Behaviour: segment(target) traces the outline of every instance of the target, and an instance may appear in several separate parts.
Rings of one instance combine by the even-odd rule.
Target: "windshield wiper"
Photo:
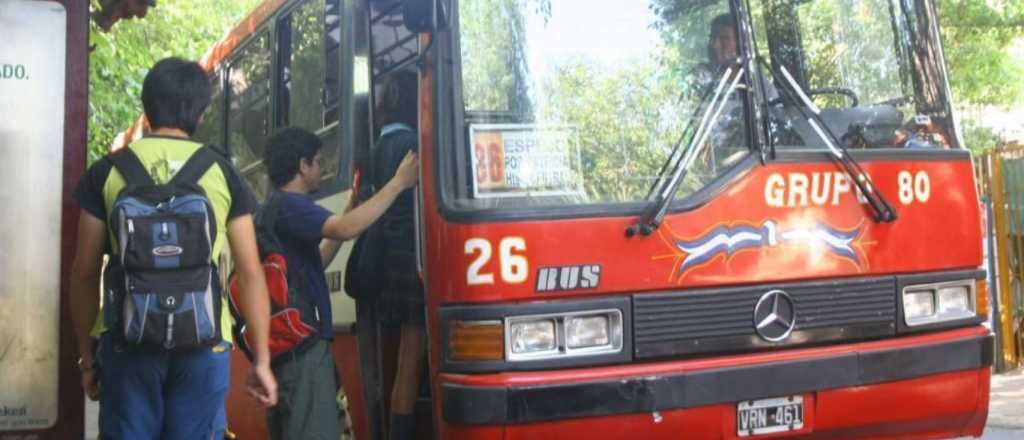
[[[893,222],[898,218],[895,211],[882,194],[877,191],[870,177],[852,157],[844,144],[821,118],[821,111],[806,94],[781,62],[776,70],[768,66],[771,71],[782,74],[784,89],[792,101],[798,99],[804,106],[795,106],[818,136],[823,140],[831,152],[833,157],[872,208],[873,219],[876,223]],[[763,65],[769,63],[758,55],[757,60]]]
[[[742,78],[744,73],[738,61],[723,69],[713,93],[704,93],[696,108],[698,112],[710,96],[710,102],[704,109],[703,114],[695,132],[687,128],[675,144],[647,198],[651,201],[637,221],[626,229],[627,238],[639,233],[646,236],[651,234],[659,227],[676,192],[686,173],[706,147],[710,129],[717,121],[726,105],[728,96],[734,91]],[[691,134],[686,148],[680,152],[679,148],[687,137],[686,134]],[[668,175],[665,171],[672,171]]]

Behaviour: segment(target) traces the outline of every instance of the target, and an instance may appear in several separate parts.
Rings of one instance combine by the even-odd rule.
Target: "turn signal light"
[[[448,335],[448,351],[449,359],[456,361],[501,361],[504,357],[504,326],[501,320],[485,321],[461,321],[455,320],[449,322]]]
[[[976,304],[977,308],[976,312],[978,316],[983,317],[987,319],[989,311],[988,284],[987,279],[981,279],[976,281]]]

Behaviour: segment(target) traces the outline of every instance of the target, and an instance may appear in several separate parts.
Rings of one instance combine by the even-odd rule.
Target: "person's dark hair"
[[[393,73],[386,77],[381,85],[377,102],[375,119],[378,130],[385,125],[392,123],[403,123],[415,129],[418,123],[418,76],[416,72],[401,70]]]
[[[301,158],[311,161],[322,147],[322,143],[319,137],[307,130],[295,127],[285,129],[271,137],[267,142],[263,159],[273,188],[280,188],[292,180],[298,172]]]
[[[175,128],[180,129],[191,135],[195,132],[201,117],[211,100],[211,87],[205,72],[198,63],[172,57],[157,62],[146,75],[142,89],[142,100],[145,114],[151,128]]]
[[[713,18],[710,25],[708,38],[707,51],[708,60],[713,63],[716,58],[715,52],[711,45],[711,42],[720,30],[727,27],[734,29],[736,28],[732,15],[729,13],[723,13]]]

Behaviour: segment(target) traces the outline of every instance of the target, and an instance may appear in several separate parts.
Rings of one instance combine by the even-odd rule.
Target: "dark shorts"
[[[425,324],[425,300],[423,284],[416,269],[415,253],[411,252],[404,252],[392,250],[389,254],[389,263],[381,271],[383,278],[380,291],[377,298],[377,314],[382,324],[394,326],[405,324]]]
[[[113,342],[109,335],[104,335],[100,341],[99,360],[101,365],[100,378],[100,401],[99,428],[101,440],[139,440],[150,439],[173,440],[222,439],[225,427],[224,401],[229,384],[231,344],[224,342],[214,348],[183,352],[141,351]]]
[[[272,368],[278,383],[278,404],[267,411],[268,428],[271,440],[335,440],[339,438],[337,391],[338,391],[336,372],[329,341],[319,338],[317,341],[293,354],[285,354],[286,358],[275,360]]]
[[[423,301],[414,299],[400,298],[386,301],[383,300],[378,302],[377,312],[381,323],[390,326],[399,326],[403,324],[425,324],[425,305]]]

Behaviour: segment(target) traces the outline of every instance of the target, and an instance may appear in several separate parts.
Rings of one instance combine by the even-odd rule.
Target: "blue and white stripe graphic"
[[[680,273],[707,262],[720,255],[730,256],[741,250],[768,246],[772,247],[781,243],[792,244],[799,244],[810,247],[825,247],[836,255],[852,259],[855,263],[859,263],[857,255],[851,244],[860,234],[860,230],[841,231],[819,223],[812,227],[795,227],[779,231],[774,221],[766,220],[760,228],[747,225],[717,227],[701,237],[691,241],[677,241],[677,248],[687,254],[680,267]]]

